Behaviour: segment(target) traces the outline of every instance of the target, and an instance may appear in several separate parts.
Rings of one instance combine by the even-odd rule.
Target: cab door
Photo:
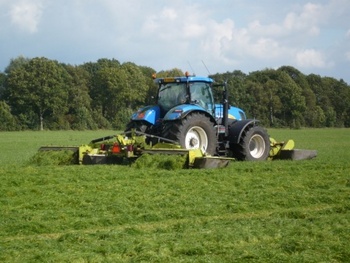
[[[203,108],[212,115],[214,114],[214,102],[213,98],[211,85],[209,83],[201,82],[194,82],[189,84],[190,94],[190,102],[191,104],[195,104]]]

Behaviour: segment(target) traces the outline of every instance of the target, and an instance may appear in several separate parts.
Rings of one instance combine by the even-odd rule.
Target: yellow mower
[[[127,135],[123,134],[108,136],[92,140],[89,144],[78,146],[43,146],[38,151],[70,151],[73,157],[73,163],[78,164],[90,165],[97,164],[131,164],[138,158],[144,154],[179,155],[184,155],[185,159],[184,168],[197,168],[202,169],[226,167],[232,161],[238,160],[228,156],[213,156],[208,154],[201,149],[183,149],[180,145],[173,142],[160,142],[153,145],[147,144],[147,135],[136,131],[135,133]],[[285,142],[277,142],[270,137],[270,143],[268,160],[301,160],[314,158],[317,154],[316,150],[306,150],[294,149],[294,140],[288,140]],[[161,141],[162,138],[157,138]]]

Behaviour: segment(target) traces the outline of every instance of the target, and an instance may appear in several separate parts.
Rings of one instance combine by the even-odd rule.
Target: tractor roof
[[[214,82],[213,79],[209,78],[210,77],[191,76],[185,77],[187,76],[184,76],[180,77],[174,77],[158,78],[154,79],[155,83],[172,83],[176,82],[178,83],[197,82],[203,82],[212,83]]]

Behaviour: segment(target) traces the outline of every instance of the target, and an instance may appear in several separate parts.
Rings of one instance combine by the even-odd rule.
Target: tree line
[[[73,66],[43,57],[38,57],[30,59],[21,56],[11,60],[4,72],[0,72],[0,131],[7,131],[17,130],[72,129],[82,130],[91,129],[124,129],[132,113],[142,106],[154,104],[157,88],[151,77],[155,70],[146,66],[140,66],[131,62],[121,63],[115,59],[100,59],[96,61]],[[293,128],[308,127],[350,127],[350,87],[346,82],[329,77],[323,77],[313,74],[305,75],[295,68],[290,66],[283,66],[277,69],[266,69],[246,74],[239,70],[211,75],[216,82],[222,82],[226,81],[229,87],[229,96],[230,104],[242,108],[249,118],[259,119],[265,127],[289,127]],[[164,70],[157,73],[158,77],[185,75],[180,69],[175,68],[170,70]],[[221,100],[220,91],[214,91],[217,102]]]

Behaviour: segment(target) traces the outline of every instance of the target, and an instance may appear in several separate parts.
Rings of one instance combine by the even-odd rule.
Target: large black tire
[[[189,149],[201,149],[208,154],[213,155],[216,153],[217,142],[217,138],[216,133],[213,122],[211,122],[209,118],[202,114],[198,113],[194,113],[187,115],[184,119],[173,121],[168,121],[164,123],[163,132],[162,137],[178,142],[182,148]]]
[[[242,161],[263,161],[267,159],[269,155],[270,149],[270,140],[269,136],[266,131],[266,130],[261,127],[257,126],[253,126],[245,131],[243,133],[239,144],[230,144],[230,149],[236,159]]]

